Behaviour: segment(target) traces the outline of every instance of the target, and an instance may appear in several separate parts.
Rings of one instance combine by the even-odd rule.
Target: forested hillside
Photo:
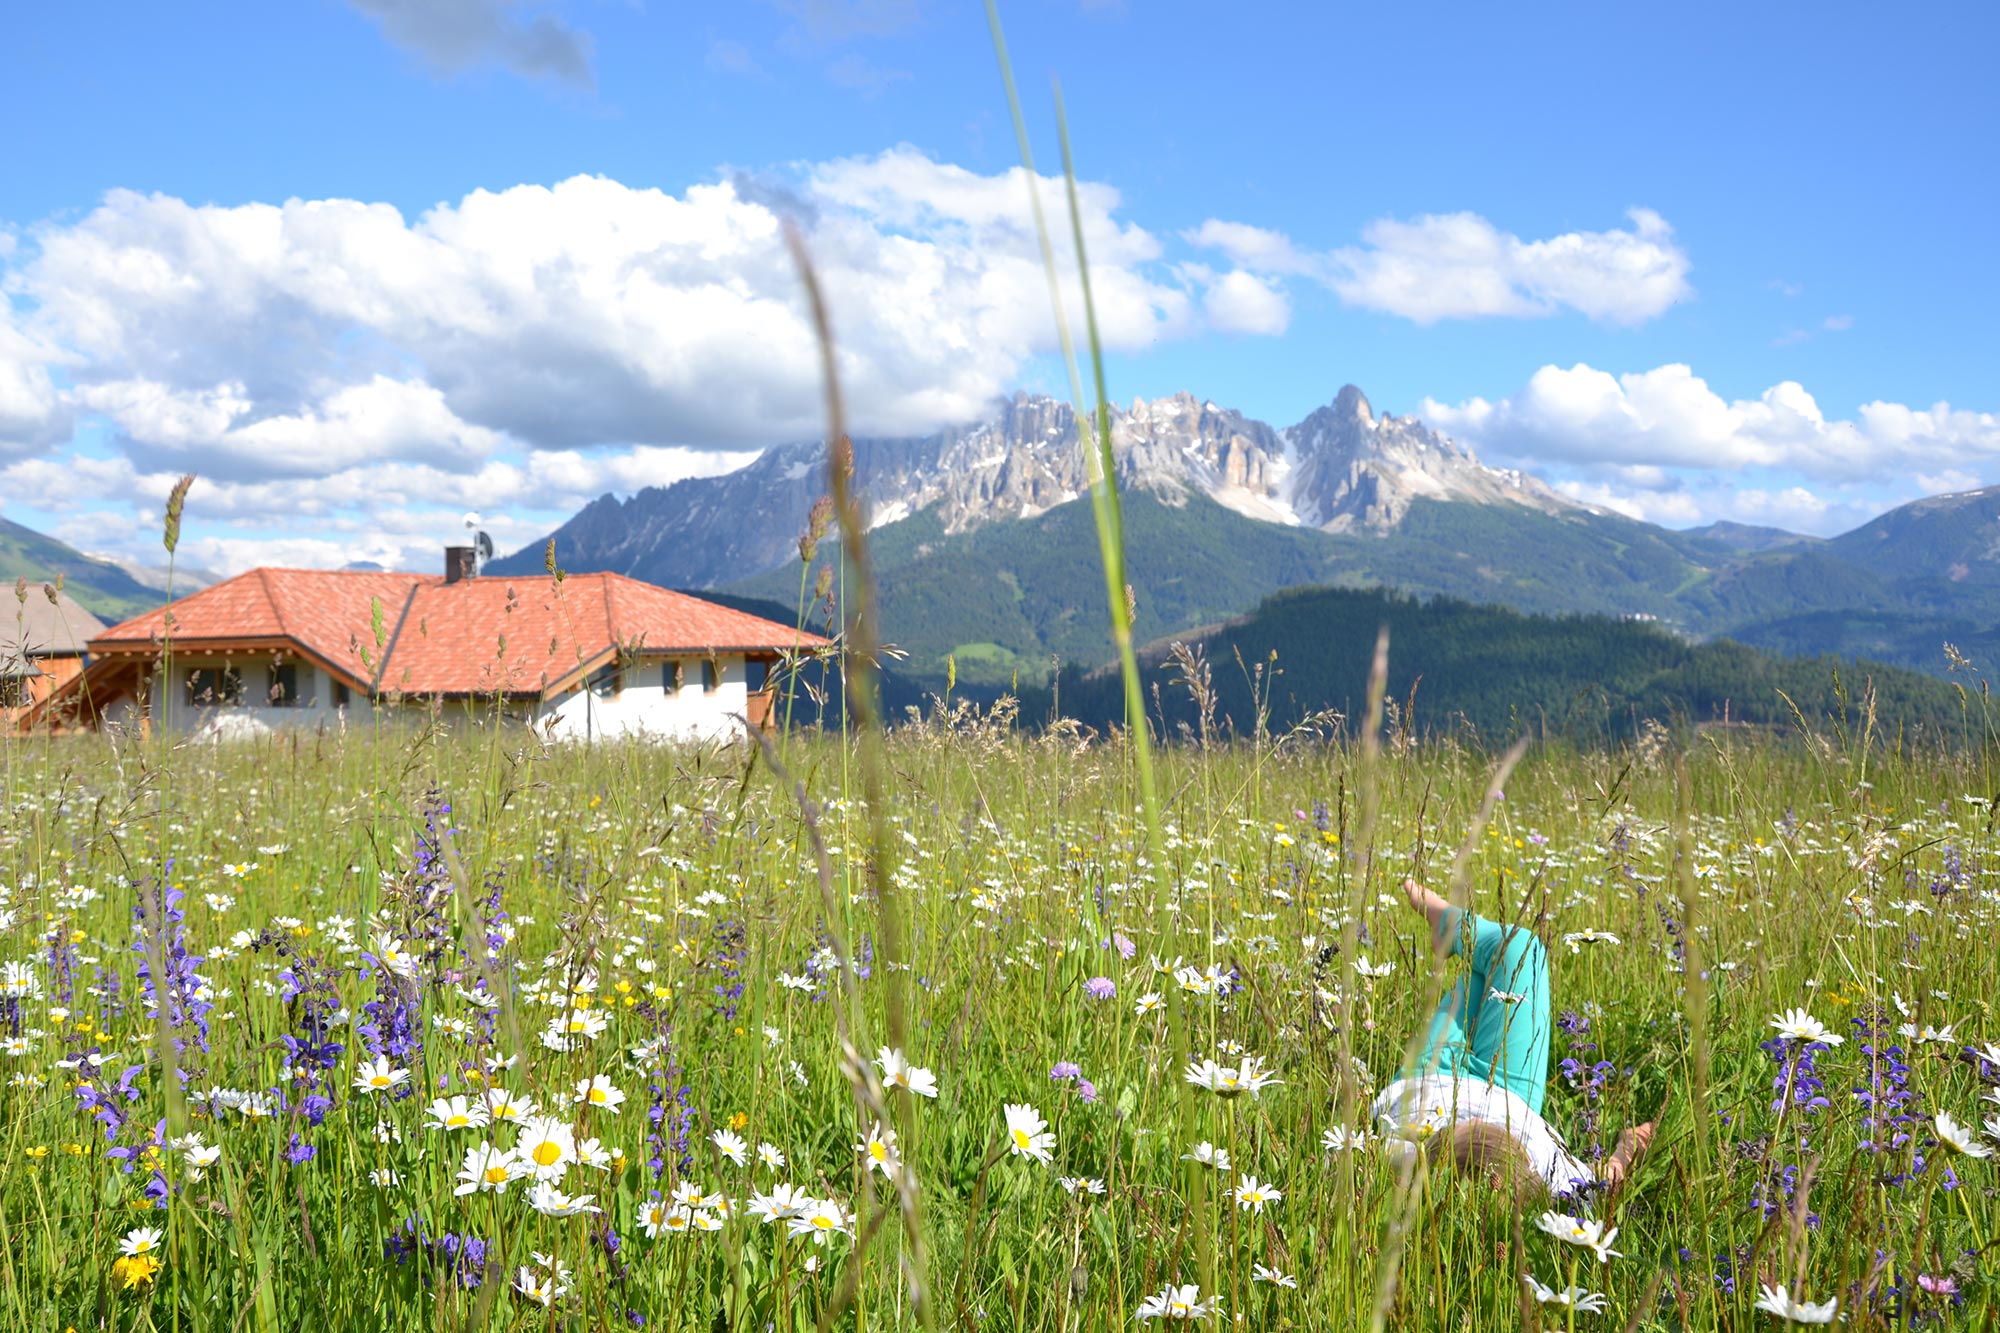
[[[1425,732],[1470,728],[1491,743],[1526,732],[1587,742],[1632,735],[1646,718],[1670,722],[1791,727],[1794,704],[1816,727],[1859,726],[1863,694],[1873,686],[1879,729],[1982,735],[1980,699],[1962,696],[1952,684],[1905,669],[1826,658],[1782,659],[1728,640],[1696,644],[1647,624],[1597,616],[1540,617],[1441,597],[1425,601],[1379,590],[1291,589],[1270,597],[1250,615],[1190,640],[1207,664],[1218,727],[1247,733],[1256,723],[1259,693],[1279,729],[1324,708],[1358,717],[1379,627],[1390,631],[1388,692]],[[1114,670],[1064,673],[1057,698],[1034,695],[1028,712],[1059,705],[1061,713],[1099,727],[1123,717],[1122,686]],[[1154,723],[1175,731],[1199,728],[1198,707],[1166,644],[1155,643],[1142,655],[1147,705]]]

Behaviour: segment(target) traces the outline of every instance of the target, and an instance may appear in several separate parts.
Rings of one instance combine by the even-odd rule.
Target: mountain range
[[[1579,507],[1530,475],[1482,465],[1471,453],[1412,419],[1375,415],[1365,396],[1350,385],[1330,404],[1284,432],[1185,393],[1112,410],[1113,452],[1122,488],[1176,505],[1198,494],[1252,520],[1335,533],[1391,532],[1419,499],[1516,505],[1551,514]],[[780,564],[792,555],[805,512],[826,487],[824,444],[810,443],[773,448],[737,472],[642,490],[628,499],[600,496],[557,531],[558,557],[579,570],[608,569],[671,586],[720,587]],[[921,438],[855,440],[855,466],[877,527],[928,513],[946,536],[960,536],[996,522],[1033,518],[1083,497],[1087,481],[1076,416],[1070,404],[1019,394],[986,420]],[[543,542],[492,564],[498,573],[528,573],[541,566]]]
[[[60,575],[65,590],[81,605],[110,624],[154,608],[163,601],[167,580],[163,569],[87,555],[57,540],[0,516],[0,582],[14,584],[24,579],[30,586],[54,582]],[[173,584],[177,593],[192,592],[217,580],[211,573],[182,567],[175,571]]]
[[[1590,613],[1649,620],[1690,639],[1730,638],[1788,655],[1862,657],[1943,674],[1947,640],[1979,663],[2000,653],[2000,487],[1918,501],[1831,540],[1729,522],[1678,532],[1576,502],[1529,474],[1494,466],[1417,419],[1379,413],[1350,385],[1303,420],[1282,430],[1184,393],[1111,411],[1113,455],[1125,499],[1128,564],[1141,640],[1167,637],[1246,613],[1268,594],[1295,585],[1378,587],[1546,614]],[[1017,394],[984,420],[919,438],[855,440],[856,476],[871,508],[871,549],[883,592],[884,635],[910,655],[905,668],[918,679],[941,679],[951,656],[962,679],[1010,682],[1047,676],[1052,658],[1093,666],[1110,654],[1076,413],[1061,401]],[[607,569],[689,590],[718,589],[796,605],[802,582],[797,543],[808,509],[826,487],[823,443],[773,447],[736,472],[594,501],[554,533],[559,564],[580,571]],[[488,566],[494,574],[540,570],[544,541]]]

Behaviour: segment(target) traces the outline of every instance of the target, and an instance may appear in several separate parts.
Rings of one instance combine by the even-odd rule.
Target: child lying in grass
[[[1441,999],[1419,1060],[1375,1099],[1372,1113],[1391,1133],[1447,1145],[1454,1168],[1526,1196],[1543,1189],[1561,1199],[1598,1183],[1611,1193],[1622,1185],[1656,1133],[1657,1121],[1623,1131],[1612,1155],[1595,1169],[1572,1155],[1543,1114],[1550,1050],[1551,1008],[1546,949],[1526,927],[1498,923],[1456,908],[1412,879],[1403,886],[1412,908],[1428,919],[1434,942],[1470,959],[1471,973]]]

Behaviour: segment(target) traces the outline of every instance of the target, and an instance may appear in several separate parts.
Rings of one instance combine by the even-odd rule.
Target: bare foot
[[[1620,1135],[1620,1147],[1630,1146],[1630,1160],[1635,1163],[1646,1152],[1657,1133],[1658,1121],[1651,1121],[1635,1127],[1629,1127]]]
[[[1658,1122],[1654,1121],[1634,1127],[1629,1127],[1621,1133],[1613,1153],[1599,1173],[1611,1192],[1615,1193],[1647,1151],[1657,1132]]]

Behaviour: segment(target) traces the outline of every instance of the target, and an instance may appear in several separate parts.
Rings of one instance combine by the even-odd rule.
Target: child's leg
[[[1461,981],[1444,994],[1432,1018],[1423,1051],[1415,1065],[1403,1071],[1403,1077],[1418,1077],[1428,1074],[1453,1074],[1463,1068],[1470,1052],[1465,1024],[1471,1008],[1467,984]]]
[[[1539,1115],[1545,1100],[1551,1037],[1551,1009],[1546,949],[1538,938],[1524,927],[1503,925],[1473,915],[1470,920],[1473,1004],[1468,1034],[1472,1060],[1490,1081],[1516,1092]]]
[[[1545,1101],[1551,1024],[1546,949],[1526,928],[1504,925],[1458,909],[1411,879],[1403,885],[1412,907],[1426,917],[1436,943],[1471,960],[1471,977],[1448,993],[1433,1019],[1425,1054],[1440,1071],[1461,1072],[1486,1079],[1517,1093],[1538,1115]]]

